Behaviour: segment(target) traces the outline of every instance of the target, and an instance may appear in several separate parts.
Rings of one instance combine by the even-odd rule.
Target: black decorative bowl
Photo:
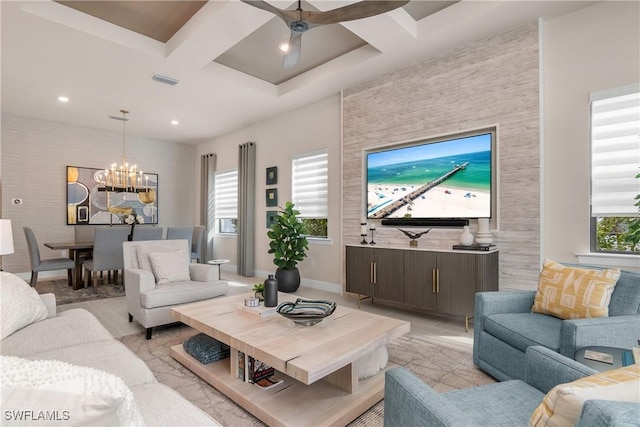
[[[320,322],[325,318],[331,315],[336,310],[336,303],[334,302],[318,300],[308,300],[299,298],[294,302],[284,302],[279,305],[276,310],[281,315],[290,319],[296,324],[304,326],[312,326]]]

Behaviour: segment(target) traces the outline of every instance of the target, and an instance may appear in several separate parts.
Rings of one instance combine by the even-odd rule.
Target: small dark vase
[[[135,224],[136,223],[132,223],[131,226],[130,232],[127,238],[128,241],[132,241],[133,240],[133,236]]]
[[[296,266],[292,269],[287,269],[277,268],[275,276],[277,280],[278,284],[278,290],[285,293],[295,292],[299,288],[300,284],[300,276],[299,271]]]
[[[277,296],[278,288],[278,280],[274,278],[274,275],[268,275],[268,278],[264,282],[264,303],[265,307],[273,307],[277,306],[278,302],[278,294]]]

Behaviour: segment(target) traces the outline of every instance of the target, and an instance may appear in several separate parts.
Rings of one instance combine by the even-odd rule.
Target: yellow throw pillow
[[[538,288],[532,308],[532,312],[545,314],[564,319],[570,319],[608,317],[611,295],[620,275],[620,269],[592,270],[565,266],[545,258],[543,269],[539,277]]]
[[[569,383],[557,385],[545,396],[542,402],[535,410],[530,421],[530,426],[537,427],[550,427],[571,426],[575,425],[582,411],[583,404],[588,400],[606,400],[632,402],[640,403],[640,365],[635,364],[625,367],[598,373]]]

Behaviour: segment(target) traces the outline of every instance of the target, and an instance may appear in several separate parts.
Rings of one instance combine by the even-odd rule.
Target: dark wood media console
[[[346,249],[346,291],[358,294],[359,301],[369,297],[391,303],[396,306],[419,311],[458,315],[464,315],[466,328],[468,331],[468,321],[473,317],[475,293],[481,291],[497,291],[499,286],[498,280],[499,255],[497,250],[487,251],[432,250],[348,245]]]

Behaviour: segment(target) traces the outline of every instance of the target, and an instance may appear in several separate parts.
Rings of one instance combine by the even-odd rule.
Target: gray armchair
[[[544,347],[534,346],[528,348],[523,362],[524,380],[513,380],[453,391],[439,394],[406,369],[399,367],[388,369],[385,375],[384,410],[384,427],[425,426],[435,427],[454,426],[507,426],[511,427],[528,426],[533,413],[548,391],[557,385],[566,383],[597,373],[594,370]],[[611,426],[628,426],[637,425],[637,421],[640,417],[640,405],[630,402],[595,400],[588,400],[584,405],[576,426],[580,427]]]
[[[191,248],[187,240],[176,240],[136,241],[124,242],[123,249],[126,302],[130,323],[134,319],[146,328],[146,338],[150,340],[152,333],[152,328],[158,326],[176,322],[170,315],[170,309],[175,306],[220,296],[228,292],[228,282],[218,280],[216,269],[207,264],[190,263]],[[157,283],[150,262],[150,254],[158,253],[176,252],[180,250],[184,252],[185,261],[188,265],[189,275],[189,280],[164,283]]]
[[[629,348],[635,345],[640,337],[640,274],[623,271],[614,289],[609,306],[609,317],[564,320],[550,316],[531,312],[536,291],[496,292],[481,292],[476,294],[475,301],[474,336],[473,358],[476,366],[501,381],[525,378],[525,353],[528,347],[537,345],[546,347],[573,360],[576,350],[588,346],[607,346]]]

